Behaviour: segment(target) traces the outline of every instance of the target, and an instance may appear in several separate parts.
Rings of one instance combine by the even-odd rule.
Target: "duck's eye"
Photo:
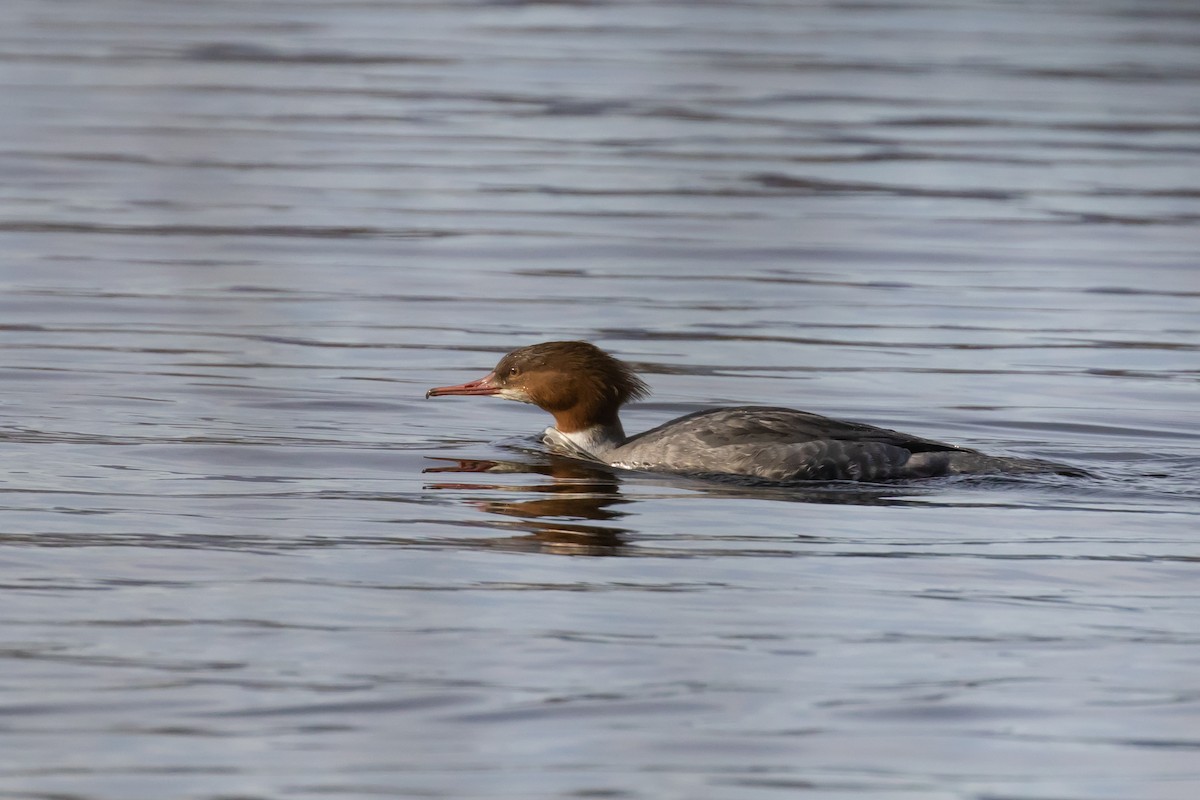
[[[510,377],[514,377],[520,374],[520,368],[516,366],[513,366],[508,369],[507,375]]]

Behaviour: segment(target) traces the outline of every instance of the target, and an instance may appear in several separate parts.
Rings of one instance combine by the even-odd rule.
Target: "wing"
[[[869,425],[837,420],[810,413],[775,407],[736,407],[697,412],[635,437],[605,455],[604,460],[612,466],[693,474],[738,475],[776,481],[819,480],[889,480],[966,474],[1054,472],[1082,474],[1072,468],[1039,460],[989,456],[978,451]]]
[[[865,424],[838,420],[811,413],[784,408],[749,406],[708,410],[694,413],[629,439],[625,446],[649,447],[663,440],[690,439],[698,445],[707,448],[718,448],[730,445],[775,445],[832,442],[847,444],[884,444],[914,453],[947,451],[974,452],[950,444],[905,434],[892,430]]]

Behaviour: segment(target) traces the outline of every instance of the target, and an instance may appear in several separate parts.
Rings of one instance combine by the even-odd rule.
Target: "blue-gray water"
[[[1194,800],[1200,787],[1200,13],[1186,0],[915,3],[170,2],[8,0],[0,10],[0,798],[79,800],[326,798],[810,798],[892,800]],[[550,419],[535,408],[483,398],[423,400],[425,388],[478,377],[509,348],[556,338],[589,338],[641,367],[656,393],[625,415],[633,432],[714,403],[794,406],[1004,453],[1065,460],[1097,477],[933,482],[885,487],[740,488],[549,462],[535,437]]]

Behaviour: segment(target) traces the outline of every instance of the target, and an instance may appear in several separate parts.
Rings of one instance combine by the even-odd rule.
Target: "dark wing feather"
[[[784,408],[747,406],[706,410],[688,415],[634,437],[626,444],[650,445],[668,425],[673,438],[688,433],[703,445],[716,448],[732,442],[744,445],[761,444],[798,444],[812,442],[830,442],[887,444],[913,453],[950,451],[959,452],[975,452],[946,443],[922,438],[866,424],[838,420],[811,413]]]

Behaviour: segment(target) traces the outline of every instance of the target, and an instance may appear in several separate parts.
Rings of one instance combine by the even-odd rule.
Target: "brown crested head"
[[[583,430],[597,424],[606,425],[616,422],[618,409],[626,402],[649,395],[649,388],[628,365],[588,342],[580,341],[560,341],[543,343],[517,349],[502,358],[493,372],[493,380],[500,396],[535,404],[555,415],[556,428],[564,432]]]
[[[646,396],[650,390],[628,365],[589,343],[581,341],[546,342],[518,349],[504,356],[493,370],[482,378],[460,385],[431,388],[426,397],[488,395],[535,404],[553,414],[556,428],[565,433],[585,430],[596,425],[608,426],[618,424],[618,409],[626,402]]]

